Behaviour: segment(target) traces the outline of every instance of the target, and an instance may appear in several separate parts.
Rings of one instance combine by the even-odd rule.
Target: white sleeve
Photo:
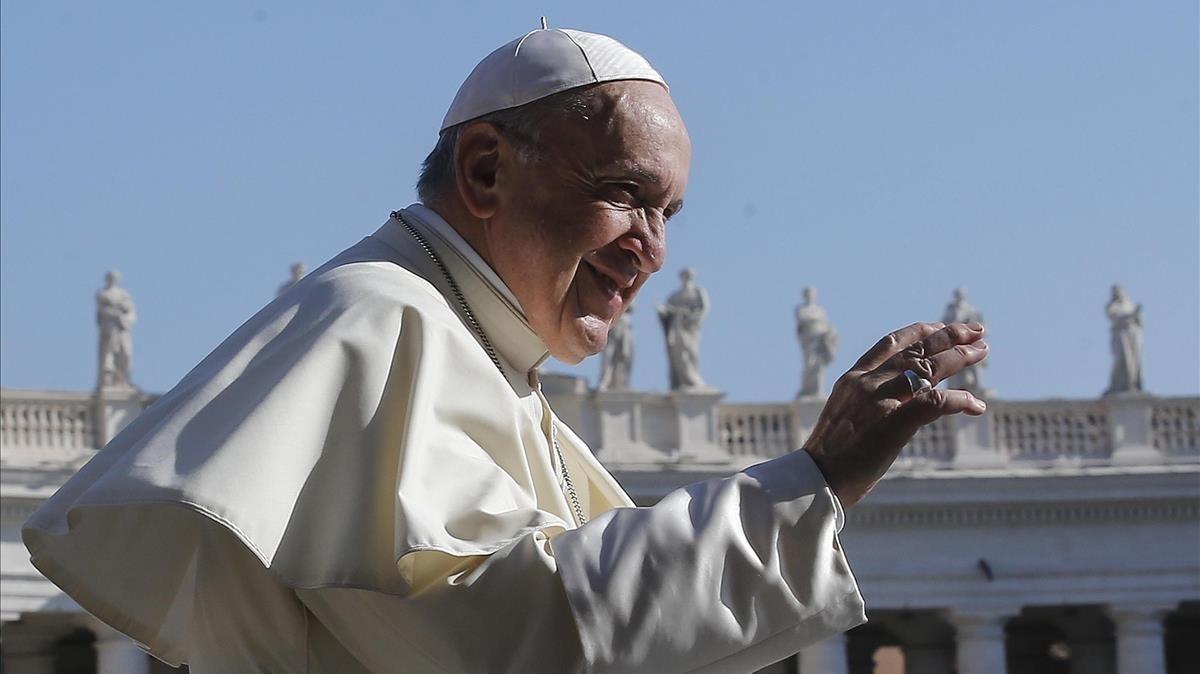
[[[670,493],[652,508],[617,509],[553,540],[560,575],[573,612],[586,662],[597,671],[689,671],[707,668],[720,671],[752,671],[795,653],[805,646],[865,622],[863,602],[836,537],[842,522],[842,509],[809,455],[801,450],[725,478],[701,482]]]
[[[404,598],[348,588],[296,590],[301,600],[346,649],[373,671],[397,671],[402,660],[448,671],[693,671],[752,671],[795,653],[805,646],[864,622],[863,602],[836,537],[842,521],[840,506],[807,453],[798,451],[725,478],[704,481],[672,492],[651,508],[619,508],[550,540],[536,532],[487,557],[434,559],[427,568],[440,569]]]

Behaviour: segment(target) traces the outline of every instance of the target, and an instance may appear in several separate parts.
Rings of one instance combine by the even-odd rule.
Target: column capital
[[[1164,622],[1166,615],[1176,608],[1176,604],[1160,603],[1132,603],[1109,605],[1105,607],[1107,613],[1114,622],[1118,634],[1139,635],[1161,635],[1164,631]]]
[[[998,627],[1002,630],[1004,623],[1008,620],[1020,614],[1020,606],[999,605],[997,606],[982,606],[960,607],[951,608],[945,612],[946,619],[959,631],[977,629],[988,629],[992,627]]]
[[[1164,624],[1166,614],[1175,608],[1175,604],[1164,602],[1132,602],[1110,605],[1105,608],[1115,624],[1117,644],[1117,674],[1161,674],[1165,673]]]
[[[956,629],[958,637],[957,661],[959,674],[1003,674],[1005,670],[1005,622],[1020,613],[1019,607],[1011,605],[986,605],[950,609],[946,615]]]

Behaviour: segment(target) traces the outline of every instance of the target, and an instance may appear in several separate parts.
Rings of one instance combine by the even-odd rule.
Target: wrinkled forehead
[[[685,172],[690,164],[691,146],[682,118],[665,88],[655,83],[630,81],[597,85],[585,108],[564,117],[554,150],[567,159],[644,173],[643,178],[652,182],[666,180],[669,176],[662,174]]]

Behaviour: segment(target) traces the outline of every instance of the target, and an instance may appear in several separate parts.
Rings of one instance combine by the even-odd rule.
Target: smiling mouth
[[[584,263],[593,277],[595,284],[605,301],[606,307],[613,315],[620,310],[625,300],[624,291],[633,287],[633,280],[626,282],[619,281],[590,263],[585,261]]]
[[[607,294],[615,294],[620,291],[620,287],[616,280],[603,272],[593,265],[585,262],[589,269],[595,277],[600,288]]]
[[[637,279],[637,274],[622,275],[605,270],[585,260],[584,262],[596,275],[607,283],[612,285],[619,292],[626,291],[633,287]]]

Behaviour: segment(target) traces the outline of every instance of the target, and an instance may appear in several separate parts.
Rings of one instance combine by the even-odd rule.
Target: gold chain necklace
[[[468,325],[475,333],[489,358],[503,377],[504,371],[496,352],[468,304],[463,293],[445,265],[424,236],[405,219],[401,211],[392,211],[391,216],[401,224],[436,265],[445,279],[462,311]],[[550,421],[552,445],[559,461],[566,493],[579,526],[588,523],[557,438],[552,412]]]

